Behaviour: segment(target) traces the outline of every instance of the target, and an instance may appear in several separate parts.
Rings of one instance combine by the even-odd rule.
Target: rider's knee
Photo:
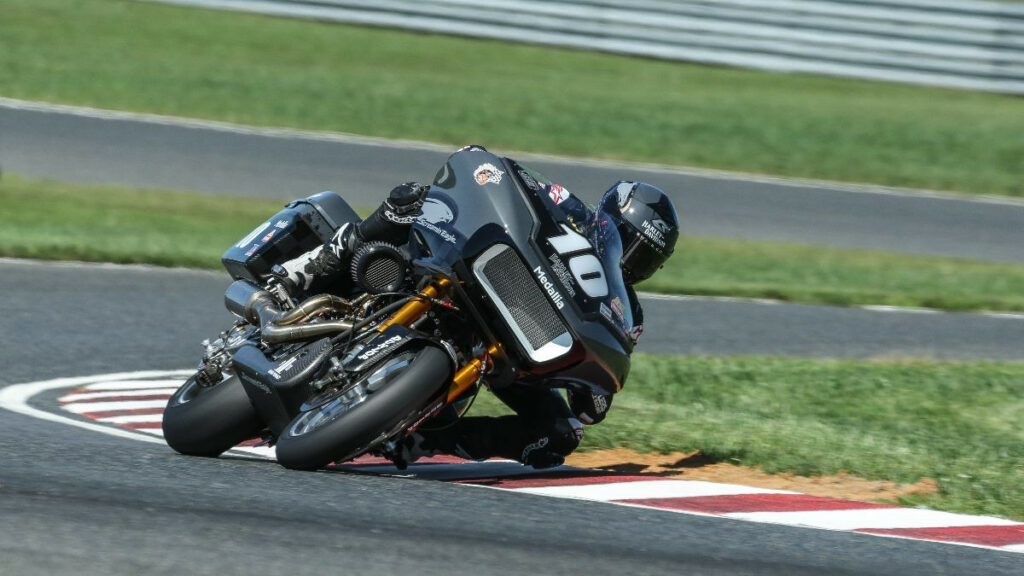
[[[575,418],[568,418],[555,421],[546,435],[540,437],[524,449],[521,461],[536,468],[546,468],[561,465],[566,457],[578,447],[583,436],[583,424]]]

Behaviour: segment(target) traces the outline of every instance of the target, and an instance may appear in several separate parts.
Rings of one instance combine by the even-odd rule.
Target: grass
[[[800,359],[675,357],[635,354],[629,382],[615,400],[606,422],[587,428],[583,449],[626,447],[643,452],[701,451],[713,461],[725,461],[748,466],[759,466],[772,473],[785,471],[808,476],[832,474],[844,470],[863,478],[911,483],[925,477],[938,481],[938,494],[903,499],[902,503],[975,514],[991,514],[1024,520],[1024,396],[1024,363],[949,363],[809,360]],[[484,392],[472,412],[500,413],[498,400]]]
[[[675,255],[655,278],[641,285],[643,290],[671,293],[768,297],[803,302],[847,305],[870,304],[926,306],[955,310],[987,309],[1024,311],[1024,266],[791,245],[683,237]],[[189,193],[32,181],[8,174],[0,182],[0,204],[3,208],[4,226],[0,228],[0,256],[218,268],[221,252],[284,206],[281,201],[201,196]]]
[[[51,183],[40,184],[5,174],[0,183],[0,204],[3,208],[4,225],[0,229],[0,255],[14,257],[155,264],[165,266],[218,267],[220,254],[258,224],[283,207],[283,202],[248,199],[217,198],[169,191],[141,191],[101,186],[81,186]]]
[[[226,13],[121,0],[5,0],[0,25],[0,92],[3,96],[235,121],[427,140],[453,144],[482,141],[499,148],[662,163],[991,194],[1024,195],[1024,98],[804,75],[786,75],[403,32]]]

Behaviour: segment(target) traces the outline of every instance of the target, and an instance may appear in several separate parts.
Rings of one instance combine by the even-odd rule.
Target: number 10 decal
[[[602,264],[595,255],[592,247],[585,237],[579,234],[564,224],[560,224],[566,234],[559,236],[551,237],[547,240],[559,255],[568,257],[568,266],[575,279],[585,294],[592,298],[602,298],[608,295],[609,291]]]

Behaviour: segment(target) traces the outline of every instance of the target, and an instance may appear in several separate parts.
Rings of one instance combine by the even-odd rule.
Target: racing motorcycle
[[[277,461],[291,469],[312,470],[370,453],[401,463],[398,447],[403,438],[447,412],[459,418],[483,384],[494,389],[515,382],[548,387],[575,387],[603,394],[615,393],[627,377],[631,347],[628,299],[619,266],[622,248],[615,226],[604,227],[600,242],[590,242],[545,191],[550,181],[528,167],[473,146],[452,154],[436,175],[405,246],[368,241],[353,252],[349,277],[327,293],[296,300],[272,272],[274,266],[321,245],[345,224],[358,222],[358,215],[333,191],[294,201],[227,250],[221,260],[234,280],[225,293],[225,306],[238,318],[232,327],[204,343],[205,353],[196,371],[169,400],[163,418],[164,439],[175,450],[186,455],[215,456],[250,438],[276,446]]]

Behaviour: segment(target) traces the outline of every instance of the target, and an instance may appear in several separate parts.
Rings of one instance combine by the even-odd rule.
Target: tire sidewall
[[[446,351],[434,345],[426,345],[416,353],[416,357],[407,369],[381,389],[368,395],[367,399],[332,421],[299,437],[291,434],[295,419],[287,425],[277,442],[277,459],[283,466],[293,469],[310,470],[321,468],[334,461],[366,448],[368,444],[437,397],[446,388],[452,377],[452,362]],[[384,365],[393,355],[375,366]]]
[[[165,440],[171,448],[183,454],[210,457],[216,456],[244,441],[257,436],[264,427],[237,376],[232,375],[223,381],[209,388],[199,388],[198,393],[188,402],[178,403],[180,396],[189,387],[194,385],[194,376],[181,386],[169,400],[164,412],[162,427]]]

